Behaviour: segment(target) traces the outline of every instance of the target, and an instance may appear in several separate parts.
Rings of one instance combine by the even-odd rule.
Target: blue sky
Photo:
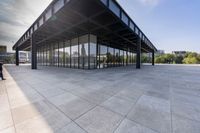
[[[117,0],[127,12],[130,16],[156,46],[158,49],[162,49],[169,52],[176,50],[180,50],[193,51],[200,52],[200,0]]]
[[[136,23],[153,43],[159,49],[165,50],[166,52],[170,52],[176,50],[196,51],[200,53],[200,48],[199,44],[200,40],[200,0],[118,0],[118,1]],[[34,21],[41,13],[47,6],[52,0],[0,0],[0,45],[7,45],[10,51],[13,45],[25,31]]]

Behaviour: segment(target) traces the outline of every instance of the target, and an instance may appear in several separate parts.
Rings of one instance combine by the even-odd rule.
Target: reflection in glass
[[[76,39],[72,39],[71,44],[72,42],[71,46],[72,44],[71,49],[71,66],[75,68],[78,68],[78,61],[79,57],[78,48],[78,38],[74,38]]]
[[[59,44],[59,67],[63,67],[64,65],[65,54],[64,53],[64,44],[65,43],[61,42]]]
[[[96,59],[97,47],[97,40],[96,36],[92,35],[90,35],[90,69],[92,69],[96,68],[96,61],[97,63]]]
[[[70,67],[70,42],[68,39],[65,43],[65,51],[64,49],[65,55],[65,67]]]
[[[85,35],[79,38],[79,45],[80,59],[79,64],[80,62],[79,67],[79,68],[83,68],[88,69],[88,35]]]
[[[107,61],[108,67],[113,67],[114,61],[114,49],[109,47],[108,50],[107,57]]]

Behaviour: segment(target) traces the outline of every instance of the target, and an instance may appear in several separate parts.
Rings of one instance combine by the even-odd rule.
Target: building
[[[7,46],[1,45],[0,46],[0,53],[6,53],[7,51]]]
[[[183,56],[184,57],[185,56],[187,52],[185,51],[172,51],[172,54],[174,54],[178,56]]]
[[[163,50],[157,50],[157,52],[155,54],[158,56],[165,54],[165,51]]]
[[[13,48],[16,52],[16,66],[19,63],[18,52],[22,50],[31,51],[32,61],[31,59],[32,69],[37,69],[37,65],[53,66],[60,67],[65,67],[85,69],[108,68],[106,67],[124,66],[132,64],[136,64],[136,68],[140,68],[141,64],[141,53],[152,53],[152,65],[154,65],[154,53],[157,49],[128,15],[115,0],[54,0],[15,44]]]
[[[19,51],[19,63],[29,63],[31,60],[30,56],[30,52],[26,51]]]
[[[12,52],[7,52],[7,46],[0,45],[0,61],[4,62],[5,63],[10,63],[8,64],[12,63],[16,62],[14,61],[15,57],[14,59],[15,54]]]

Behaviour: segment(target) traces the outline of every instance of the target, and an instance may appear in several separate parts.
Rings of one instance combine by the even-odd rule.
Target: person
[[[3,79],[1,80],[5,80],[3,76],[3,62],[0,62],[0,77]]]

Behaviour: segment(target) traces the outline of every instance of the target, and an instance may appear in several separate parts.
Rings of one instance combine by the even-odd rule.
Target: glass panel
[[[50,66],[53,66],[54,58],[54,54],[53,45],[51,43],[49,49],[50,47],[50,54],[49,52],[50,56],[49,54],[50,62]]]
[[[58,59],[59,61],[58,57],[59,59],[59,55],[58,52],[59,54],[58,44],[57,42],[55,45],[54,43],[54,66],[58,66]]]
[[[107,0],[100,0],[106,5],[107,5]]]
[[[39,21],[39,28],[43,23],[43,17],[41,17]]]
[[[139,32],[139,31],[137,27],[135,27],[135,32],[138,36]]]
[[[46,46],[43,46],[43,65],[46,66]]]
[[[64,0],[58,0],[54,5],[54,13],[55,13],[61,8],[64,6]]]
[[[101,45],[100,46],[100,68],[106,68],[107,66],[107,46]]]
[[[35,23],[34,26],[34,31],[36,31],[38,27],[37,23]]]
[[[97,51],[97,37],[93,35],[90,35],[90,68],[93,69],[97,67],[96,55]]]
[[[72,43],[71,52],[72,56],[71,54],[71,66],[75,68],[78,68],[78,61],[79,57],[78,48],[78,38],[74,38],[76,39],[72,39]]]
[[[79,67],[82,68],[88,69],[88,35],[83,35],[85,36],[81,36],[79,39],[79,48],[80,58],[80,62],[78,63],[80,63]]]
[[[117,5],[117,4],[112,1],[114,0],[109,0],[109,7],[111,10],[112,11],[119,17],[120,17],[120,9]]]
[[[134,32],[134,25],[131,21],[130,23],[130,27]]]
[[[64,49],[65,53],[65,67],[70,67],[70,41],[69,40],[65,42],[65,51]]]
[[[128,20],[129,20],[125,13],[122,12],[122,21],[126,24],[128,25]]]
[[[120,66],[124,65],[123,64],[123,58],[124,60],[123,54],[123,50],[120,50],[120,58],[119,56],[120,60],[119,58]]]
[[[51,65],[50,64],[50,48],[48,44],[47,46],[47,66]]]
[[[59,66],[62,67],[64,66],[64,58],[65,60],[64,47],[63,42],[60,42],[59,45]]]
[[[120,64],[120,54],[119,51],[120,53],[119,49],[115,49],[115,66],[119,66]]]
[[[45,17],[45,21],[46,21],[52,16],[52,12],[51,8],[46,12]]]
[[[109,47],[108,49],[107,58],[108,67],[113,67],[114,61],[114,49]]]

